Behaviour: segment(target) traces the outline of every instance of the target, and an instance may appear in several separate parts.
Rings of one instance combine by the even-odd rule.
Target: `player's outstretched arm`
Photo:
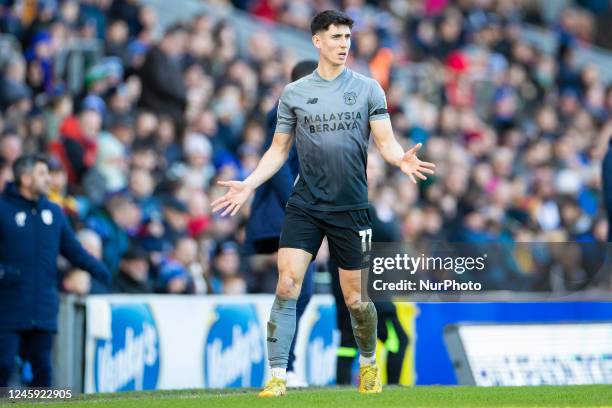
[[[253,173],[243,181],[219,181],[218,184],[230,188],[225,194],[211,203],[214,212],[223,210],[222,216],[229,214],[232,216],[236,214],[254,190],[269,179],[280,169],[287,159],[293,142],[293,136],[286,133],[275,133],[271,146],[262,157]]]
[[[422,180],[428,179],[423,173],[430,174],[434,174],[435,164],[420,160],[416,155],[422,144],[420,143],[405,152],[394,136],[390,119],[386,118],[377,120],[370,121],[371,131],[376,144],[384,159],[389,163],[400,168],[415,183],[417,182],[415,176]]]

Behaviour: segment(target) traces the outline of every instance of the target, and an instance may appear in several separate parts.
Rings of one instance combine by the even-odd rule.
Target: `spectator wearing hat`
[[[42,72],[42,88],[46,91],[52,89],[53,83],[53,53],[51,41],[51,35],[46,31],[39,31],[34,34],[32,40],[31,47],[27,50],[25,55],[31,66],[34,66]]]
[[[119,272],[115,277],[113,281],[113,291],[119,293],[142,294],[153,293],[153,286],[149,276],[150,268],[147,253],[139,248],[131,248],[122,256],[120,264]]]
[[[169,197],[164,201],[163,208],[163,222],[164,230],[163,239],[165,248],[170,248],[181,238],[187,236],[187,227],[189,219],[188,209],[185,203],[174,197]]]
[[[211,164],[212,150],[212,146],[210,142],[204,135],[196,133],[190,133],[185,137],[183,151],[185,159],[185,163],[178,163],[170,170],[174,175],[182,180],[184,185],[189,188],[198,189],[207,188],[212,178],[215,174],[215,167]]]
[[[134,120],[132,116],[128,113],[123,113],[115,115],[109,125],[109,129],[112,134],[124,145],[126,149],[130,149],[133,144],[135,136],[134,129]]]
[[[111,194],[121,191],[127,187],[127,170],[128,160],[126,148],[113,134],[107,133],[103,133],[98,141],[97,155],[96,159],[95,170],[101,174],[104,179],[105,189],[104,193]]]

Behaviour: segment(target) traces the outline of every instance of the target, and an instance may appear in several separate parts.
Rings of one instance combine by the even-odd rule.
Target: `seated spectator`
[[[155,183],[151,173],[147,170],[142,168],[134,168],[130,174],[129,181],[129,191],[134,198],[141,211],[143,216],[143,220],[148,221],[148,220],[160,217],[160,210],[158,200],[153,195]]]
[[[76,237],[81,244],[92,256],[98,260],[102,260],[102,242],[99,235],[91,229],[82,229],[77,232]],[[94,278],[90,278],[90,288],[89,293],[96,294],[108,293],[109,289],[106,285],[101,283]]]
[[[20,101],[31,97],[32,92],[25,82],[25,76],[26,72],[25,61],[23,57],[9,62],[5,65],[3,74],[4,80],[0,82],[0,109],[3,110]]]
[[[170,247],[176,243],[178,239],[179,239],[187,235],[187,227],[189,220],[188,210],[186,204],[174,197],[167,198],[163,205],[163,214],[164,234],[163,238],[165,242],[166,247]]]
[[[49,147],[51,152],[59,159],[67,172],[69,181],[71,185],[76,186],[80,183],[81,179],[87,170],[94,166],[96,160],[97,148],[97,140],[102,124],[102,119],[104,112],[104,103],[99,97],[92,95],[85,99],[82,105],[82,109],[78,116],[70,116],[65,119],[60,126],[59,130],[61,138],[51,143]]]
[[[143,88],[139,105],[158,114],[164,113],[170,115],[177,124],[182,122],[187,100],[187,92],[180,66],[175,61],[182,56],[186,42],[185,30],[180,25],[175,25],[167,30],[159,44],[151,48],[148,52],[140,72]]]
[[[131,249],[122,256],[119,272],[113,282],[113,291],[119,293],[144,294],[153,292],[153,286],[149,276],[149,266],[147,253],[139,249]]]
[[[184,155],[187,163],[177,163],[171,170],[173,174],[180,178],[185,186],[189,188],[196,189],[207,188],[215,173],[215,169],[211,162],[212,152],[213,148],[210,142],[203,134],[191,133],[185,137],[184,144]]]
[[[49,161],[49,173],[50,179],[48,196],[49,200],[59,205],[64,211],[68,215],[72,218],[77,216],[78,210],[75,198],[67,194],[68,179],[65,171],[60,161],[56,157],[51,157]]]
[[[238,244],[232,241],[228,241],[219,244],[212,262],[213,266],[213,286],[215,293],[232,294],[241,294],[246,293],[246,282],[240,274],[240,258],[238,248]]]
[[[18,133],[10,130],[6,130],[4,134],[0,136],[0,157],[7,161],[11,166],[17,158],[23,154],[23,141]]]
[[[197,271],[198,267],[196,263],[198,253],[198,249],[196,241],[190,238],[182,238],[177,241],[176,246],[171,255],[162,261],[157,282],[157,290],[163,293],[184,294],[195,293],[196,287],[192,270]]]
[[[141,212],[134,202],[132,198],[126,195],[116,195],[107,202],[104,210],[97,213],[88,219],[87,223],[88,227],[95,231],[101,237],[103,244],[103,258],[104,262],[113,274],[118,273],[120,259],[128,249],[130,244],[130,237],[136,235],[140,227],[141,219]]]
[[[98,145],[95,169],[104,179],[104,193],[115,193],[123,190],[127,185],[127,153],[124,145],[113,135],[109,133],[103,133],[98,139]]]
[[[210,203],[205,193],[199,189],[190,194],[188,200],[189,220],[187,228],[189,235],[193,238],[197,238],[208,231],[211,225],[210,208]]]

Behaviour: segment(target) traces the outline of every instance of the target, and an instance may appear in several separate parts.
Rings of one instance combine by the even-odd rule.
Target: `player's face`
[[[313,42],[315,47],[319,49],[321,58],[332,65],[344,65],[346,62],[351,43],[351,32],[349,27],[342,25],[338,26],[334,25],[330,25],[327,31],[321,31],[313,36]]]

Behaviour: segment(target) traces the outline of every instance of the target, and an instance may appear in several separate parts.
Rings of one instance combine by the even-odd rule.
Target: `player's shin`
[[[362,302],[354,304],[348,306],[350,314],[353,333],[360,352],[360,365],[375,365],[375,358],[377,338],[377,315],[375,307],[371,301],[366,303]]]
[[[286,369],[288,362],[290,346],[294,336],[296,328],[296,305],[297,299],[283,299],[276,296],[272,308],[269,321],[267,327],[267,345],[272,377],[280,378],[284,380],[286,377]]]

